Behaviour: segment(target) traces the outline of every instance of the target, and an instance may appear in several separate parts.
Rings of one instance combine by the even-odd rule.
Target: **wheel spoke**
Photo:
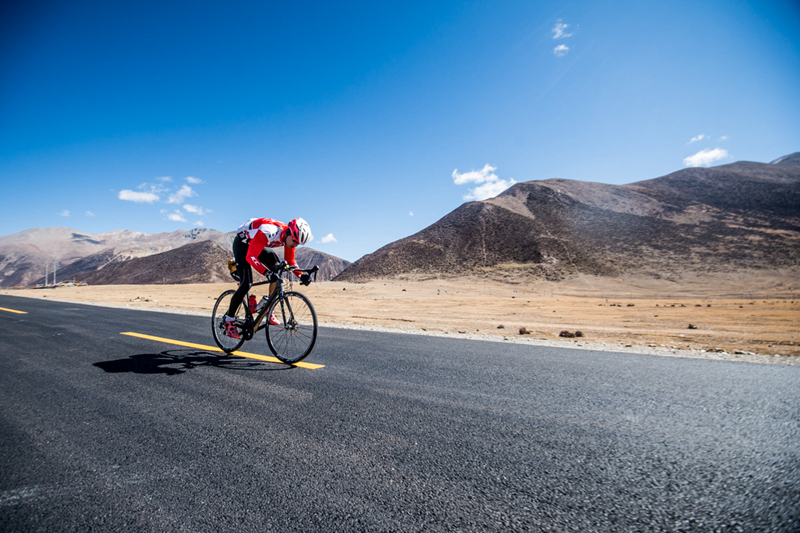
[[[225,316],[229,308],[232,297],[235,291],[231,290],[222,294],[218,299],[214,307],[212,315],[212,324],[213,336],[216,343],[224,352],[229,353],[240,348],[244,341],[244,335],[241,335],[241,327],[239,329],[241,338],[237,339],[227,336],[225,330]],[[234,324],[241,326],[245,323],[245,317],[242,304],[237,309]]]
[[[281,324],[277,326],[269,325],[266,330],[267,341],[272,352],[282,361],[292,363],[300,361],[308,355],[313,348],[317,333],[317,319],[313,307],[306,297],[299,293],[287,292],[284,296],[283,301],[277,301],[273,303],[271,311],[275,312]]]

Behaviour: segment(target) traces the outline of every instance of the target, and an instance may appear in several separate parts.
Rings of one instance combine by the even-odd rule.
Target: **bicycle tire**
[[[225,323],[225,316],[228,310],[232,296],[237,291],[233,290],[229,290],[221,294],[215,303],[212,314],[212,329],[214,340],[218,347],[228,354],[241,348],[246,339],[244,333],[240,330],[240,339],[231,338],[224,333]],[[241,304],[237,309],[235,317],[237,323],[243,323],[246,318]]]
[[[269,348],[276,357],[284,363],[293,364],[299,362],[309,355],[315,345],[318,329],[318,323],[316,313],[312,304],[302,293],[290,291],[284,294],[283,301],[275,300],[271,305],[268,311],[267,317],[274,313],[280,325],[267,324],[266,331],[266,337]]]

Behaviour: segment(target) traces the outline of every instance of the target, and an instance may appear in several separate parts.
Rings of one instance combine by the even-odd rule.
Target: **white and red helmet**
[[[309,225],[303,218],[296,218],[289,222],[288,225],[289,234],[292,236],[293,240],[299,244],[304,245],[313,238]]]

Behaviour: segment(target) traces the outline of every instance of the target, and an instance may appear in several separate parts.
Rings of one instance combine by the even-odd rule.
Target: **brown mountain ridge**
[[[230,250],[213,241],[199,241],[165,252],[148,256],[110,264],[101,269],[75,275],[72,279],[92,285],[149,284],[177,284],[233,282],[227,266],[232,254]],[[327,280],[342,271],[349,263],[341,259],[307,248],[298,248],[296,254],[297,263],[303,269],[319,264],[318,280]],[[276,249],[277,254],[282,258],[282,249]]]
[[[337,277],[336,281],[360,281],[407,276],[476,275],[504,278],[510,273],[554,280],[577,274],[604,276],[639,274],[680,278],[683,273],[727,272],[744,269],[776,269],[796,267],[800,258],[800,152],[769,163],[740,162],[709,168],[688,168],[660,178],[623,185],[616,185],[557,179],[518,183],[496,197],[486,200],[466,203],[422,231],[388,245],[356,261]]]
[[[232,280],[227,271],[227,261],[233,256],[230,247],[234,234],[203,228],[166,233],[150,234],[124,230],[101,234],[84,233],[68,228],[34,228],[10,235],[0,237],[0,286],[6,287],[44,284],[47,267],[49,284],[53,279],[53,264],[57,262],[57,280],[85,281],[91,284],[166,283],[207,283]],[[320,266],[318,280],[330,280],[351,263],[307,247],[297,249],[296,259],[301,267]],[[282,249],[277,249],[278,256],[282,254]]]

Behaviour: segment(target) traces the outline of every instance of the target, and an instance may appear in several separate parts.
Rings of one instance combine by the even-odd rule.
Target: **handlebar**
[[[320,266],[316,265],[309,269],[301,269],[294,265],[289,265],[285,260],[278,264],[273,274],[278,276],[284,272],[298,272],[303,273],[314,276],[312,281],[316,281],[316,275]]]

